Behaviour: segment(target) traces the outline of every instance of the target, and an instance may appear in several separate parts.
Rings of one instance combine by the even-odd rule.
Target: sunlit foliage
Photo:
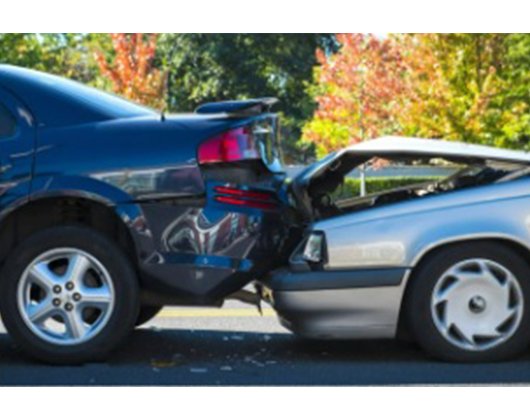
[[[139,33],[131,34],[115,33],[110,35],[112,41],[113,57],[108,58],[106,54],[99,50],[94,53],[102,74],[111,81],[114,92],[136,102],[162,109],[165,103],[165,78],[164,73],[153,65],[156,52],[157,34],[146,35]]]

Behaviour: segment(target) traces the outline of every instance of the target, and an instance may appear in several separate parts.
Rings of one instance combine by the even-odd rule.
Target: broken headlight
[[[323,232],[312,232],[309,236],[306,242],[302,256],[304,260],[313,263],[320,263],[324,262],[325,256],[325,238]]]

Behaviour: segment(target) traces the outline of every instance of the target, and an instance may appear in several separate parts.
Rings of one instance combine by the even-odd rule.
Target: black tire
[[[413,274],[405,303],[407,322],[415,339],[424,350],[435,357],[446,361],[463,362],[490,362],[510,359],[524,351],[530,342],[530,266],[523,258],[507,246],[493,242],[483,242],[471,242],[454,245],[444,248],[429,257],[417,268]],[[521,320],[518,326],[507,340],[487,349],[475,350],[464,349],[453,344],[441,334],[435,324],[431,310],[431,297],[438,279],[451,267],[460,262],[475,258],[490,260],[506,268],[514,275],[521,290],[523,298],[523,308]]]
[[[102,360],[112,350],[122,342],[134,327],[138,315],[139,303],[138,281],[130,262],[120,248],[104,235],[89,228],[74,226],[62,226],[47,229],[34,234],[18,245],[8,256],[0,274],[0,311],[4,323],[8,332],[25,353],[39,360],[55,364],[77,364],[85,362]],[[98,334],[87,341],[77,344],[64,345],[51,343],[36,335],[24,322],[17,304],[17,288],[22,275],[31,262],[48,250],[65,247],[76,248],[97,258],[111,276],[114,288],[114,306],[108,321]]]
[[[146,306],[142,305],[140,309],[137,320],[136,321],[135,326],[138,327],[148,322],[156,316],[163,308],[163,306]]]

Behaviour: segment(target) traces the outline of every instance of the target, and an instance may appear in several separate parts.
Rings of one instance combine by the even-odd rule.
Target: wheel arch
[[[415,258],[410,270],[404,281],[404,289],[399,312],[397,335],[399,337],[409,338],[410,336],[406,322],[405,316],[406,308],[409,303],[409,297],[411,286],[415,280],[415,276],[421,266],[428,263],[431,259],[441,251],[451,247],[468,243],[492,243],[502,245],[508,248],[520,256],[530,264],[530,249],[527,245],[513,237],[506,235],[486,235],[477,237],[460,237],[447,239],[433,244],[425,249],[419,254]]]
[[[51,194],[24,201],[4,214],[0,221],[0,266],[3,264],[11,249],[26,238],[40,230],[55,226],[69,224],[80,225],[92,228],[106,235],[116,242],[131,260],[132,264],[137,265],[137,256],[139,251],[133,235],[134,212],[126,206],[111,206],[107,200],[93,196],[89,197],[80,195],[69,194],[57,195]]]

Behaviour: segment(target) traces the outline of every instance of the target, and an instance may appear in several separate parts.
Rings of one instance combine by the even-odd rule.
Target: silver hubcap
[[[517,329],[521,321],[524,305],[522,292],[517,279],[508,269],[493,261],[485,259],[471,259],[457,263],[443,274],[438,280],[434,288],[431,303],[431,313],[436,327],[443,337],[457,347],[467,350],[477,351],[490,349],[509,339]]]
[[[112,279],[103,265],[93,256],[81,250],[72,248],[57,248],[40,255],[29,265],[22,275],[18,285],[17,296],[19,310],[26,325],[38,336],[48,342],[61,345],[73,345],[88,341],[100,332],[108,322],[114,307],[114,289]]]

